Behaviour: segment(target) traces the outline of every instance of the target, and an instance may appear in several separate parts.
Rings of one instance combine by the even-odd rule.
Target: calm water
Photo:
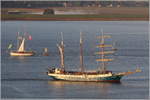
[[[1,54],[2,58],[1,59],[1,75],[2,79],[1,84],[2,94],[2,98],[66,98],[85,98],[93,99],[91,98],[100,99],[126,99],[138,99],[149,98],[149,55],[148,57],[149,49],[148,26],[148,22],[144,21],[2,21],[2,25],[1,27],[2,31]],[[66,69],[79,70],[79,32],[82,31],[84,39],[84,60],[87,71],[88,70],[98,69],[99,64],[94,60],[98,57],[94,55],[94,52],[99,51],[95,48],[98,43],[96,36],[100,35],[100,29],[103,28],[105,34],[111,34],[113,38],[108,40],[108,43],[113,41],[117,42],[115,46],[119,49],[113,56],[116,60],[108,64],[107,68],[115,72],[121,72],[136,69],[137,66],[141,68],[143,72],[138,73],[128,76],[123,77],[120,83],[117,84],[113,83],[86,82],[76,82],[54,81],[44,73],[47,71],[48,66],[59,66],[59,53],[57,49],[56,44],[60,42],[60,32],[64,32],[65,52],[65,63]],[[14,47],[12,48],[15,49],[16,45],[16,35],[18,31],[24,33],[22,32],[27,32],[32,35],[32,40],[27,41],[26,45],[28,49],[33,49],[38,53],[34,56],[30,57],[13,57],[9,56],[9,52],[7,49],[9,43],[13,43]],[[50,56],[41,56],[42,51],[46,46],[49,50]]]

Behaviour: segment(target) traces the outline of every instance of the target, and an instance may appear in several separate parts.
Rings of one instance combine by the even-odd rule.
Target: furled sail
[[[97,47],[101,47],[99,48],[108,47],[114,47],[112,45],[108,45],[100,44],[100,45],[95,46]]]
[[[103,62],[112,61],[114,59],[96,59],[96,61],[102,61]]]
[[[97,36],[97,38],[111,38],[111,36],[109,35],[105,35],[101,36]]]
[[[60,53],[61,61],[61,65],[64,69],[64,59],[63,48],[59,45],[57,45]]]
[[[25,38],[23,38],[20,46],[18,50],[18,52],[24,52],[24,50]]]
[[[94,54],[112,54],[116,52],[114,51],[106,51],[102,52],[97,52]]]
[[[60,54],[61,62],[61,67],[64,71],[65,70],[64,59],[64,48],[63,37],[63,33],[61,33],[61,36],[62,40],[60,44],[61,45],[57,44]]]

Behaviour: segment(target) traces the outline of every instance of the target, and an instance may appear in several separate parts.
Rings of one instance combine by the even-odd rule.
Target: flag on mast
[[[32,40],[32,36],[30,34],[28,37],[29,40]]]
[[[17,32],[17,38],[19,36],[19,32]]]
[[[28,40],[32,40],[32,36],[26,32],[25,31],[24,35]]]

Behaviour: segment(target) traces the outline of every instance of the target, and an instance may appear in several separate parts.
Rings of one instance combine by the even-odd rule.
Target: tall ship
[[[13,56],[32,56],[36,53],[33,51],[29,51],[25,50],[25,43],[26,39],[24,35],[24,37],[22,36],[23,37],[17,36],[17,50],[15,51],[10,51],[10,55]]]
[[[80,71],[69,71],[65,69],[64,60],[64,48],[63,35],[62,38],[61,43],[57,45],[60,53],[60,59],[61,66],[59,67],[52,67],[48,68],[48,70],[47,75],[51,77],[56,80],[74,81],[84,81],[91,82],[89,81],[102,82],[120,82],[121,78],[126,75],[132,74],[137,72],[141,72],[142,71],[138,68],[134,71],[123,72],[115,73],[111,72],[113,71],[107,70],[106,65],[107,62],[113,61],[113,59],[108,57],[107,55],[115,53],[116,50],[118,50],[112,47],[114,46],[105,43],[105,39],[110,38],[112,37],[109,35],[104,35],[102,31],[102,35],[97,37],[100,41],[99,45],[97,45],[100,51],[95,53],[97,55],[99,55],[99,59],[96,59],[96,61],[100,62],[100,68],[98,70],[92,71],[86,71],[85,68],[83,56],[83,42],[82,33],[80,33]],[[110,49],[112,50],[109,50]]]

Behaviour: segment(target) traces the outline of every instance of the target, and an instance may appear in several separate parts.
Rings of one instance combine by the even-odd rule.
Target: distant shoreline
[[[33,21],[39,21],[37,20],[42,21],[148,21],[149,19],[148,15],[147,17],[146,17],[139,15],[126,15],[128,16],[120,15],[103,15],[105,16],[97,15],[45,15],[47,16],[43,15],[37,15],[39,16],[35,15],[2,15],[1,18],[2,21],[13,20],[18,20]]]
[[[27,19],[3,19],[0,21],[149,21],[149,19],[147,18],[118,18],[120,19],[116,18],[112,18],[108,19],[106,18],[92,19],[34,19],[30,18],[32,19],[29,18]]]
[[[74,7],[67,9],[69,8],[61,8],[55,7],[57,8],[50,8],[48,9],[53,9],[55,12],[58,11],[62,13],[63,14],[51,14],[47,15],[45,14],[43,15],[44,10],[46,9],[42,8],[36,9],[29,8],[31,9],[23,8],[3,8],[2,11],[1,16],[1,20],[29,20],[34,21],[38,20],[43,21],[133,21],[148,21],[149,19],[149,8],[143,7],[122,7],[118,8],[114,7],[110,8],[104,7],[100,8],[96,7]],[[42,13],[40,14],[17,14],[11,13],[10,15],[10,12],[15,12],[17,11],[20,13],[24,12],[31,13]],[[81,12],[86,14],[64,14],[61,12],[70,12],[70,11],[75,13],[78,12],[83,11]],[[92,14],[87,14],[89,13],[94,13]]]

